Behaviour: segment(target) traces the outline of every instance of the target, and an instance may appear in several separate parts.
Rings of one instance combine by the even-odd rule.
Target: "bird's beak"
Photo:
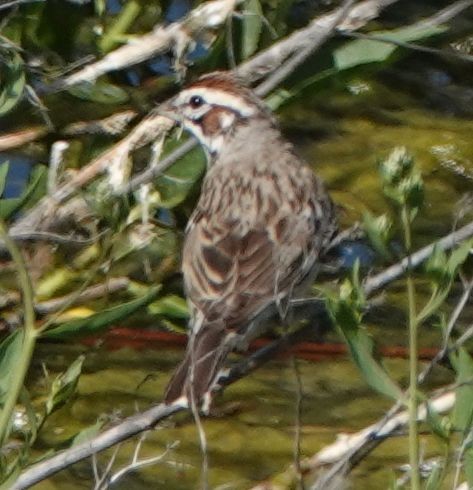
[[[173,121],[174,125],[177,125],[179,129],[177,135],[177,139],[180,139],[182,132],[184,128],[182,123],[183,121],[183,117],[176,102],[176,98],[171,98],[158,106],[157,111],[158,114],[169,119]]]
[[[179,123],[182,119],[177,108],[175,98],[171,98],[158,106],[157,111],[158,114]]]

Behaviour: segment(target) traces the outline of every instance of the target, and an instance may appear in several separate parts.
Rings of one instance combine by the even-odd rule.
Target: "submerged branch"
[[[334,443],[325,447],[310,459],[307,463],[306,470],[312,470],[328,464],[333,464],[329,471],[322,476],[311,489],[320,490],[330,487],[331,480],[339,474],[346,474],[349,469],[357,464],[365,455],[373,450],[387,438],[406,426],[409,418],[408,410],[397,413],[390,413],[380,421],[352,435],[341,437]],[[419,406],[417,413],[417,420],[422,421],[426,419],[429,409],[439,414],[447,412],[452,409],[455,403],[455,391],[451,390],[438,396]]]

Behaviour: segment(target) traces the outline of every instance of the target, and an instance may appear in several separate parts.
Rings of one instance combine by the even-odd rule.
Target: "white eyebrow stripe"
[[[205,102],[211,105],[217,105],[229,108],[245,117],[253,115],[256,111],[254,106],[248,104],[241,98],[219,89],[211,89],[203,87],[196,87],[183,90],[179,96],[179,103],[183,104],[187,102],[191,96],[201,96]]]

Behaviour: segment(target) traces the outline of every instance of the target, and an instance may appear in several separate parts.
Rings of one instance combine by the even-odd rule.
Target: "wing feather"
[[[220,173],[210,171],[207,177],[200,202],[189,224],[183,254],[183,270],[186,293],[193,308],[199,310],[208,321],[220,320],[230,328],[246,324],[263,309],[277,299],[275,295],[289,295],[295,285],[304,273],[301,268],[312,268],[322,244],[322,236],[320,232],[320,206],[316,200],[317,182],[310,171],[302,167],[296,167],[285,183],[276,175],[272,175],[272,181],[268,182],[268,174],[245,176],[240,172],[237,178],[230,174],[224,179]],[[304,185],[300,179],[309,179]],[[217,188],[222,194],[219,198]],[[205,191],[212,188],[212,193]]]

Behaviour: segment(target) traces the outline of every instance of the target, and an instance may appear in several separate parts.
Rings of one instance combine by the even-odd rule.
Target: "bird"
[[[195,136],[207,155],[207,170],[202,184],[200,197],[186,227],[182,256],[182,269],[184,288],[190,312],[188,343],[184,358],[172,376],[164,392],[164,403],[198,407],[207,414],[228,356],[232,351],[244,349],[250,339],[258,335],[271,315],[278,314],[284,320],[291,298],[314,280],[322,254],[327,250],[337,231],[336,210],[324,183],[297,154],[292,144],[284,138],[273,114],[251,88],[247,87],[233,73],[220,71],[203,75],[161,106],[161,113]]]

